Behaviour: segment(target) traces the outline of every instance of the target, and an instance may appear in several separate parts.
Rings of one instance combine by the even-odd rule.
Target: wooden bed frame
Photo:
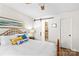
[[[17,28],[10,28],[10,29],[1,34],[0,35],[1,36],[7,36],[15,34],[20,34],[25,33]],[[57,56],[61,56],[61,50],[60,45],[60,41],[61,40],[57,39],[57,46],[56,44],[57,54],[56,52]],[[13,34],[11,34],[12,32]],[[13,33],[13,32],[14,32],[15,33]]]
[[[60,41],[61,40],[57,39],[57,56],[61,56],[62,52],[61,50]]]

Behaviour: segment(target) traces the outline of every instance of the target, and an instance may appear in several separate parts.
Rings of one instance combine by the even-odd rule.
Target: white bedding
[[[56,55],[56,45],[53,43],[46,42],[42,42],[37,40],[29,40],[29,41],[30,42],[24,43],[21,45],[10,45],[4,46],[0,46],[0,56],[4,55],[7,56],[7,55],[10,56],[10,55],[13,56],[52,56]]]

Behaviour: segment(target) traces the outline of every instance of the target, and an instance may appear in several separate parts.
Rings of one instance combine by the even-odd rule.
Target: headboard
[[[4,28],[9,30],[4,31],[6,32],[0,33],[0,36],[4,35],[5,37],[7,35],[20,34],[24,32],[20,30],[20,28],[24,28],[23,22],[19,20],[9,18],[0,16],[0,29],[2,30]]]
[[[16,34],[20,34],[25,33],[18,28],[10,28],[4,32],[0,34],[0,36],[7,36]]]

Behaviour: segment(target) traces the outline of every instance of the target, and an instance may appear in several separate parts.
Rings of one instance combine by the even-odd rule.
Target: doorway
[[[45,41],[48,41],[48,22],[45,21]]]
[[[53,19],[47,19],[43,20],[39,21],[41,20],[37,20],[34,22],[35,32],[35,37],[34,35],[35,39],[40,40],[44,42],[46,41],[51,42],[52,42],[56,43],[57,39],[60,39],[60,18],[55,18]]]

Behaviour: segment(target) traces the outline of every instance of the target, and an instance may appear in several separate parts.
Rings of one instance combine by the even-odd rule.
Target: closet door
[[[69,17],[65,17],[67,18],[62,18],[61,21],[61,39],[62,47],[71,49],[72,47],[72,19]]]
[[[39,20],[38,20],[34,22],[35,33],[34,37],[35,35],[35,39],[40,40],[42,40],[42,22]]]

